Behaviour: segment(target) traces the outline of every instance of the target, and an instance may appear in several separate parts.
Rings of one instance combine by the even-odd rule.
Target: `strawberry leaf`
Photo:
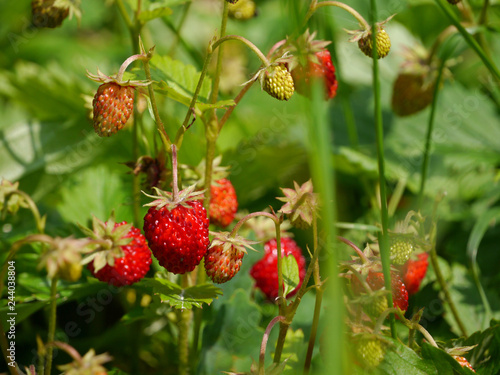
[[[472,374],[474,373],[470,370],[461,366],[455,359],[443,350],[435,347],[427,343],[423,343],[422,348],[422,354],[424,359],[428,359],[432,360],[437,369],[438,374],[458,374],[465,375]]]
[[[211,283],[207,283],[190,287],[183,289],[178,285],[166,279],[155,278],[153,279],[144,279],[139,283],[153,288],[153,293],[159,296],[162,303],[167,303],[172,307],[178,309],[191,309],[195,307],[201,308],[204,303],[209,305],[214,299],[218,298],[218,295],[222,295],[222,290]]]
[[[297,287],[300,281],[298,264],[294,256],[291,254],[283,258],[283,270],[284,292],[284,297],[286,295]]]

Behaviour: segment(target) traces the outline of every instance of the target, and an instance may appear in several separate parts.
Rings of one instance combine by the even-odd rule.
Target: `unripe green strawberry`
[[[279,100],[289,100],[294,92],[294,84],[293,79],[290,73],[283,64],[278,64],[280,65],[273,66],[263,70],[260,75],[261,83],[261,87],[269,94],[273,97]]]
[[[476,372],[472,366],[465,357],[456,355],[452,357],[463,367],[465,367],[469,369],[473,372],[476,373]]]
[[[356,351],[356,355],[359,360],[364,368],[368,369],[372,369],[376,367],[381,363],[384,358],[385,352],[385,344],[378,338],[374,335],[367,335],[362,336],[359,340],[357,340],[355,345]]]
[[[46,27],[49,28],[55,28],[61,25],[65,18],[67,18],[69,14],[69,8],[63,7],[55,6],[55,0],[34,0],[31,2],[32,12],[32,21],[34,26],[38,28]]]
[[[386,57],[390,51],[391,45],[390,37],[387,33],[383,28],[379,28],[376,38],[377,57],[380,59]],[[363,53],[369,57],[373,57],[373,53],[372,32],[366,32],[358,41],[358,45],[360,49]]]
[[[228,14],[231,18],[239,20],[247,20],[252,18],[256,16],[257,12],[256,11],[256,3],[252,0],[225,0],[230,3],[228,6]]]
[[[402,265],[408,260],[415,249],[414,244],[412,239],[405,236],[399,235],[395,235],[391,240],[390,253],[390,257],[393,264],[398,265]]]
[[[116,133],[123,128],[133,112],[134,100],[134,87],[130,86],[122,86],[114,82],[111,82],[100,85],[93,99],[93,124],[95,132],[102,137],[108,137]]]

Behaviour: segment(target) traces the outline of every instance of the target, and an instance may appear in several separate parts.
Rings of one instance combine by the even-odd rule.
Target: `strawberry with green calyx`
[[[311,180],[309,180],[300,186],[294,181],[294,189],[286,188],[281,189],[285,197],[278,197],[277,199],[285,203],[279,211],[287,215],[290,221],[293,226],[302,229],[306,229],[312,225],[313,218],[317,213],[319,203],[318,202],[318,195],[313,192],[313,185]]]
[[[265,254],[258,262],[254,264],[250,271],[250,275],[254,278],[256,287],[260,289],[270,301],[275,301],[279,294],[278,283],[278,273],[277,264],[278,258],[277,243],[276,239],[272,239],[264,245]],[[281,251],[283,256],[293,255],[297,262],[299,270],[299,284],[292,291],[287,294],[286,298],[290,298],[297,293],[301,286],[306,274],[306,262],[301,249],[292,238],[285,237],[281,239]]]
[[[204,258],[204,265],[207,274],[214,283],[224,283],[232,279],[239,271],[241,267],[243,257],[246,252],[246,248],[252,249],[251,245],[257,242],[250,241],[240,236],[236,235],[233,236],[228,232],[215,233],[211,232],[214,237],[208,250]]]
[[[427,107],[432,103],[440,63],[438,58],[430,56],[428,52],[421,46],[417,46],[412,48],[408,48],[404,54],[404,61],[401,66],[397,77],[393,85],[391,105],[394,112],[399,116],[408,116],[421,111]],[[445,77],[450,75],[449,69],[445,69],[443,73]]]
[[[115,286],[120,286],[131,285],[141,280],[148,272],[152,261],[151,254],[144,237],[140,232],[140,230],[125,222],[116,223],[113,214],[106,223],[94,217],[93,220],[93,229],[80,227],[85,234],[94,239],[98,246],[83,262],[88,264],[88,268],[96,278],[102,281]]]
[[[373,45],[372,28],[364,28],[364,29],[353,31],[346,31],[353,35],[349,41],[352,42],[357,42],[360,49],[365,55],[369,57],[373,57]],[[386,57],[390,51],[391,45],[390,37],[383,27],[383,25],[389,21],[393,16],[383,21],[376,24],[376,43],[377,57],[378,59]]]
[[[80,4],[80,0],[32,0],[31,4],[32,12],[32,22],[34,27],[39,28],[55,28],[61,26],[63,21],[67,18],[71,19],[75,15],[79,24],[81,16]]]
[[[290,47],[286,48],[294,55],[289,60],[288,67],[291,72],[296,91],[300,94],[310,97],[312,84],[314,80],[321,80],[325,88],[325,99],[332,99],[336,94],[338,84],[335,74],[335,68],[332,63],[330,53],[326,48],[330,41],[314,40],[316,32],[310,34],[308,29],[304,34],[295,41],[290,41]]]
[[[408,293],[405,286],[398,273],[392,270],[391,275],[391,287],[392,291],[393,305],[395,308],[399,308],[404,312],[408,309]],[[383,273],[372,270],[369,270],[365,280],[372,292],[385,289],[384,277]],[[354,294],[359,295],[369,293],[366,289],[359,279],[359,278],[352,274],[351,281],[351,286]],[[377,307],[370,310],[373,311],[378,311]]]
[[[165,267],[170,272],[176,274],[182,274],[193,271],[205,255],[210,244],[208,231],[209,223],[206,210],[203,206],[203,191],[196,191],[196,185],[191,186],[179,192],[177,182],[177,153],[175,144],[172,144],[172,162],[173,192],[167,192],[154,187],[156,195],[143,194],[155,200],[145,205],[150,207],[144,218],[144,224],[143,228],[148,244],[161,266]]]
[[[224,228],[233,222],[238,208],[238,202],[236,192],[233,185],[228,178],[228,167],[219,165],[223,157],[219,156],[214,159],[212,167],[212,180],[210,186],[210,200],[209,211],[210,223],[218,226]],[[205,181],[206,172],[205,167],[205,160],[203,160],[194,170],[190,169],[185,169],[185,175],[188,181],[191,180],[201,189],[206,186]]]
[[[261,88],[273,97],[279,100],[283,100],[288,101],[294,93],[294,84],[293,79],[285,64],[283,63],[276,62],[271,64],[267,67],[260,70],[258,74],[261,85]]]
[[[95,132],[102,137],[108,137],[115,134],[124,127],[131,116],[133,112],[135,92],[135,87],[143,87],[148,85],[152,82],[146,81],[124,81],[123,76],[127,67],[134,61],[147,59],[147,55],[144,53],[129,57],[122,65],[118,73],[114,76],[108,76],[104,74],[97,69],[97,76],[87,71],[87,77],[97,82],[101,83],[93,99],[93,124]]]
[[[145,205],[150,207],[144,219],[144,224],[143,228],[145,236],[153,254],[158,260],[161,266],[165,267],[167,271],[177,274],[182,274],[192,271],[200,262],[207,252],[209,244],[208,231],[209,221],[202,201],[204,192],[195,191],[196,186],[194,185],[181,191],[177,195],[155,188],[156,195],[143,194],[155,200]]]

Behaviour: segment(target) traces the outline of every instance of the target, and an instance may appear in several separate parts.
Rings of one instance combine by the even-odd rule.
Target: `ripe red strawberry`
[[[452,357],[463,367],[465,367],[469,369],[475,373],[477,373],[476,372],[472,366],[465,357],[456,355]]]
[[[314,56],[317,61],[309,59],[307,66],[297,65],[291,72],[296,91],[301,95],[310,96],[311,88],[311,82],[315,79],[323,79],[325,90],[325,98],[330,99],[334,98],[336,94],[338,85],[335,74],[335,68],[331,60],[331,56],[328,50],[324,49],[324,50],[316,52]]]
[[[32,12],[32,21],[34,26],[38,28],[46,27],[49,28],[55,28],[61,25],[64,20],[68,17],[69,13],[69,7],[63,7],[55,6],[55,0],[34,0],[31,2]]]
[[[157,199],[149,204],[150,208],[144,218],[144,232],[150,248],[160,264],[170,272],[177,274],[182,274],[192,271],[206,254],[209,245],[208,230],[209,222],[206,211],[198,194],[193,192],[195,185],[179,193],[179,197],[171,199],[173,194],[154,188],[159,196],[149,196]]]
[[[97,279],[115,286],[121,286],[134,284],[143,278],[149,270],[151,262],[151,253],[147,245],[144,237],[140,232],[140,230],[132,226],[128,232],[123,238],[132,238],[132,241],[125,245],[120,245],[124,255],[114,259],[114,265],[107,264],[96,272],[94,268],[94,260],[88,264],[88,268]],[[115,228],[128,224],[125,222],[117,223],[113,226]]]
[[[134,87],[130,86],[122,86],[114,82],[111,82],[100,85],[93,99],[93,123],[95,132],[102,137],[108,137],[116,133],[123,128],[133,112],[134,100]]]
[[[284,64],[277,64],[279,65],[274,65],[262,70],[260,74],[261,87],[265,91],[270,95],[275,98],[279,100],[289,100],[294,92],[294,84],[293,79],[290,73]]]
[[[391,272],[391,284],[393,303],[393,307],[399,307],[403,312],[407,310],[408,306],[408,293],[404,284],[399,275],[395,272]],[[370,271],[366,277],[366,281],[372,290],[372,291],[376,291],[381,289],[385,287],[384,281],[384,277],[382,272],[378,272]],[[357,277],[353,276],[351,283],[354,293],[358,295],[366,292],[362,285],[359,281]]]
[[[210,214],[210,222],[221,227],[226,227],[233,221],[238,208],[238,203],[235,190],[230,181],[225,178],[221,178],[211,185]]]
[[[214,236],[212,243],[205,256],[205,263],[204,263],[206,272],[213,282],[218,283],[224,283],[232,279],[239,271],[241,267],[243,257],[246,252],[245,246],[251,248],[252,241],[249,241],[244,238],[237,235],[233,236],[227,232],[220,233],[210,233]]]
[[[265,252],[264,257],[254,264],[249,274],[255,279],[256,285],[266,296],[269,300],[274,301],[278,296],[278,280],[277,259],[278,253],[276,240],[272,239],[265,244],[264,248]],[[306,272],[306,262],[301,250],[293,239],[287,237],[281,238],[281,248],[283,256],[293,255],[297,261],[299,269],[299,283],[296,288],[286,295],[287,299],[297,293],[303,282]]]
[[[401,271],[402,278],[407,290],[409,295],[412,295],[418,292],[421,283],[426,274],[428,266],[428,253],[419,253],[416,260],[410,259],[402,266]]]

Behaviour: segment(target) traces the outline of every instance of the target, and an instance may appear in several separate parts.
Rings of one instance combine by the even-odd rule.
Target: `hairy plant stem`
[[[280,315],[272,319],[271,321],[266,328],[261,344],[259,359],[259,366],[258,371],[259,375],[265,375],[265,353],[271,329],[272,329],[274,325],[278,322],[282,322],[286,320],[285,317],[284,317]]]
[[[370,26],[366,20],[354,9],[346,4],[338,1],[321,1],[323,2],[312,1],[309,10],[305,17],[304,24],[306,24],[310,17],[319,9],[323,7],[330,6],[338,7],[348,12],[356,18],[360,25],[364,30],[369,30]]]
[[[373,82],[374,110],[377,156],[378,164],[381,211],[382,232],[379,235],[380,252],[386,289],[390,291],[391,287],[390,260],[389,242],[388,235],[388,214],[385,169],[383,134],[383,127],[381,103],[380,84],[377,48],[373,48],[373,54],[372,58],[373,68]],[[378,31],[376,25],[377,13],[376,0],[370,0],[371,6],[372,40],[372,45],[376,46],[376,39]],[[396,338],[395,315],[391,314],[390,319],[391,333],[393,338]],[[392,293],[387,293],[388,306],[393,306]]]
[[[454,303],[451,297],[446,280],[445,280],[439,265],[436,251],[435,242],[434,242],[429,253],[432,266],[436,275],[437,280],[443,292],[445,300],[448,304],[455,320],[460,330],[462,335],[468,336],[466,328],[462,321]]]
[[[179,311],[177,311],[178,321],[178,327],[179,331],[178,336],[179,366],[179,375],[188,375],[190,371],[189,360],[189,330],[192,318],[192,309],[182,309]],[[188,274],[182,274],[181,277],[181,285],[183,289],[189,286]]]
[[[189,127],[188,124],[192,114],[195,113],[195,105],[205,77],[213,54],[216,48],[217,48],[223,43],[230,40],[237,40],[243,43],[256,54],[266,67],[270,65],[268,60],[260,50],[251,42],[245,38],[237,35],[227,35],[216,40],[212,40],[209,44],[206,57],[204,63],[197,86],[184,120],[182,125],[178,131],[174,142],[179,145],[185,132]]]
[[[313,273],[316,291],[315,307],[314,309],[313,318],[306,356],[304,367],[304,374],[308,374],[310,369],[313,351],[316,338],[319,321],[324,290],[320,277],[319,268],[319,262],[317,256],[314,263]],[[315,212],[313,215],[313,253],[319,252],[318,244],[317,216]]]
[[[426,182],[428,170],[429,158],[432,139],[433,128],[435,121],[435,115],[437,107],[437,101],[444,69],[446,63],[446,59],[442,59],[438,72],[438,75],[435,84],[433,95],[432,105],[427,130],[424,153],[423,158],[421,170],[421,182],[420,186],[418,202],[420,203],[418,205],[421,209],[423,202]]]
[[[171,142],[164,125],[160,117],[159,112],[157,106],[155,95],[152,83],[148,87],[148,91],[155,120],[159,133],[166,151],[168,152],[171,148]],[[147,58],[143,60],[143,65],[145,74],[148,81],[152,82],[151,72],[150,71],[149,61],[152,57],[154,47],[147,52]]]
[[[51,301],[49,315],[48,335],[46,356],[46,360],[45,375],[50,375],[51,373],[53,352],[53,345],[55,335],[56,323],[57,297],[57,285],[58,281],[57,277],[53,277],[51,281]]]

